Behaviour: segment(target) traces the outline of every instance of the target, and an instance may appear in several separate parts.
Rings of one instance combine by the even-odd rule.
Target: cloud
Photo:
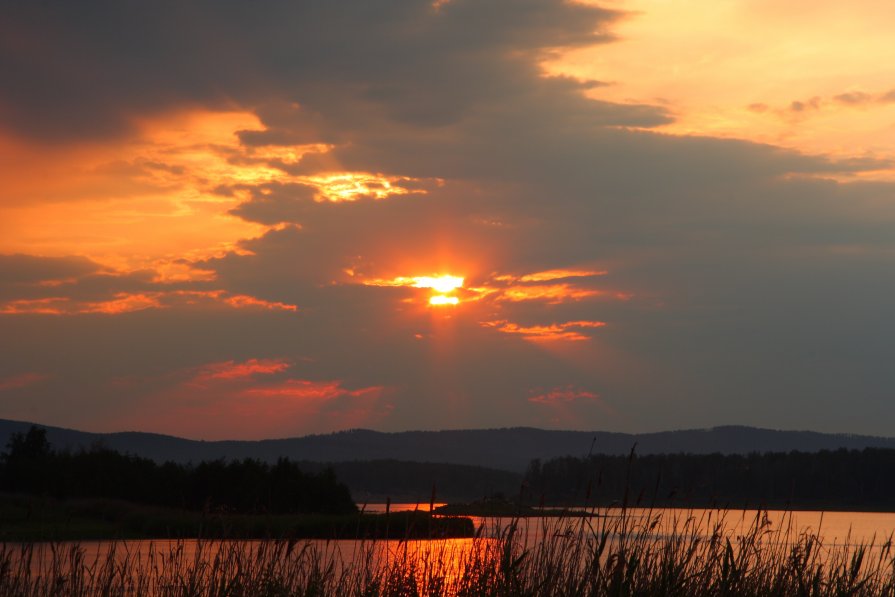
[[[599,401],[600,398],[598,394],[569,385],[556,387],[546,392],[535,393],[527,399],[530,403],[547,404],[551,405],[561,403],[569,403],[579,401]]]
[[[895,101],[895,90],[884,92],[870,92],[858,90],[853,90],[825,97],[818,95],[805,99],[792,100],[787,107],[775,108],[765,103],[758,102],[747,105],[747,109],[757,114],[766,113],[772,113],[786,118],[796,115],[806,115],[807,113],[840,108],[866,108],[874,106],[881,106]]]
[[[806,100],[795,100],[789,104],[789,109],[791,112],[800,113],[812,110],[818,110],[821,106],[821,97],[816,96]]]
[[[349,390],[343,387],[340,381],[315,381],[299,379],[289,379],[279,384],[248,388],[244,395],[262,398],[280,397],[304,400],[330,400],[341,397],[362,398],[368,396],[380,396],[385,389],[381,387],[369,387],[356,390]]]
[[[857,91],[853,91],[833,96],[833,100],[838,103],[848,105],[853,105],[853,106],[866,104],[874,100],[874,97],[869,93]]]
[[[200,385],[219,380],[230,380],[250,378],[259,375],[269,375],[286,371],[290,366],[289,360],[281,359],[253,359],[242,362],[228,361],[206,364],[199,368],[191,382]]]
[[[255,296],[229,292],[216,287],[208,280],[165,281],[155,270],[119,271],[102,267],[87,259],[74,257],[54,258],[0,254],[0,268],[5,269],[3,283],[0,287],[0,314],[39,314],[46,315],[101,314],[113,315],[148,309],[179,308],[196,308],[269,309],[296,312],[298,306],[277,301],[268,301]]]
[[[311,113],[327,106],[344,118],[346,126],[384,116],[398,122],[437,126],[456,120],[481,98],[504,95],[533,57],[552,48],[598,43],[609,39],[604,26],[618,15],[601,8],[552,2],[500,0],[481,7],[470,1],[453,2],[436,10],[426,1],[382,2],[373,10],[363,1],[335,7],[319,4],[277,4],[259,12],[234,1],[194,3],[188,7],[168,1],[142,6],[95,0],[88,11],[78,11],[62,1],[39,7],[26,4],[4,6],[0,30],[2,66],[7,82],[0,96],[6,122],[20,133],[50,139],[121,134],[133,126],[132,114],[157,113],[190,103],[219,108],[232,104],[255,105],[280,94],[311,108]],[[520,55],[517,68],[505,72],[498,67],[514,54]]]
[[[104,269],[101,265],[85,257],[76,256],[64,257],[44,257],[21,254],[0,254],[0,279],[5,287],[16,285],[62,283],[70,279],[98,273]]]
[[[569,341],[583,341],[591,338],[582,331],[589,329],[599,328],[605,326],[606,322],[596,321],[573,321],[543,325],[524,326],[508,321],[503,320],[499,321],[490,321],[482,322],[483,327],[492,328],[506,334],[517,334],[527,340],[536,342]]]
[[[27,372],[6,377],[0,378],[0,392],[4,392],[24,388],[44,381],[47,377],[46,375],[34,372]]]

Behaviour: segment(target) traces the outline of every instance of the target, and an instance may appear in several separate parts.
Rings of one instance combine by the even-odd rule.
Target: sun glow
[[[464,278],[450,275],[442,275],[434,277],[415,277],[413,286],[419,288],[429,288],[438,294],[432,295],[429,299],[429,306],[454,306],[459,304],[459,298],[450,294],[463,286]]]
[[[394,287],[409,287],[423,289],[431,289],[433,293],[427,303],[432,306],[459,305],[460,299],[451,293],[464,286],[465,277],[444,274],[435,276],[401,276],[390,279],[373,279],[364,281],[364,285]]]
[[[419,288],[430,288],[435,291],[442,294],[447,294],[463,286],[464,282],[464,278],[450,275],[442,275],[435,277],[418,277],[412,278],[414,287]]]
[[[304,180],[318,188],[317,201],[341,202],[345,201],[350,202],[366,198],[377,200],[382,200],[394,195],[420,194],[426,192],[421,189],[408,188],[408,183],[415,183],[414,179],[408,177],[386,176],[380,174],[364,172],[341,172],[324,175],[307,176]]]
[[[455,305],[459,304],[459,299],[455,296],[439,295],[435,295],[429,298],[429,304],[433,306],[448,306]]]

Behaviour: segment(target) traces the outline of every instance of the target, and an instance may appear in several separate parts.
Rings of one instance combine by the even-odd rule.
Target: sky
[[[530,0],[159,1],[151,2],[3,2],[0,17],[0,417],[95,431],[141,430],[205,439],[285,437],[357,428],[386,430],[533,427],[641,432],[732,424],[895,436],[895,275],[895,5],[888,1],[610,0],[594,3]]]

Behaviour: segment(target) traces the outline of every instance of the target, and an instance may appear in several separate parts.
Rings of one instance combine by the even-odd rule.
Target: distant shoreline
[[[89,499],[61,500],[38,496],[15,494],[0,494],[0,542],[155,539],[207,539],[212,540],[305,539],[337,540],[346,539],[424,539],[469,538],[475,534],[474,523],[468,518],[453,516],[431,516],[428,512],[410,511],[383,513],[320,514],[234,514],[199,512],[150,506],[113,500]]]

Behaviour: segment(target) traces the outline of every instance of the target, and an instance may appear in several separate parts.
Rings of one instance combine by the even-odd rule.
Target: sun
[[[415,277],[413,286],[419,288],[430,288],[436,293],[429,297],[429,305],[437,307],[459,305],[459,297],[451,295],[456,289],[463,287],[464,281],[463,277],[448,275],[440,275],[438,276],[431,276]]]
[[[464,277],[449,275],[440,275],[438,276],[431,276],[415,277],[413,286],[419,288],[429,288],[438,294],[433,294],[429,299],[429,305],[438,307],[445,306],[454,306],[459,304],[459,298],[450,294],[464,285]]]
[[[447,294],[463,286],[465,278],[451,275],[441,275],[439,276],[426,276],[413,278],[414,282],[413,286],[419,288],[429,288],[441,294]]]
[[[419,276],[408,277],[402,276],[390,279],[372,279],[363,281],[364,285],[395,287],[409,287],[433,290],[428,302],[429,306],[453,306],[459,304],[460,299],[452,293],[463,286],[465,282],[465,277],[446,274],[441,275]]]
[[[451,306],[459,304],[459,298],[455,296],[449,296],[441,294],[437,295],[434,295],[429,298],[429,304],[432,306]]]

